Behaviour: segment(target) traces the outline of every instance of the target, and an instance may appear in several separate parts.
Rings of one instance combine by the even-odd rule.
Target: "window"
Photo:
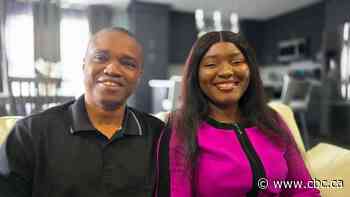
[[[34,36],[33,21],[33,17],[31,13],[21,13],[17,14],[9,15],[6,22],[6,48],[8,60],[8,70],[9,76],[16,77],[34,77]]]
[[[83,60],[89,38],[89,26],[87,18],[83,13],[78,11],[76,12],[68,10],[69,12],[62,11],[62,17],[60,26],[61,32],[61,52],[62,74],[63,80],[61,90],[61,95],[68,96],[74,96],[78,97],[84,92],[83,83],[83,74],[82,72]]]

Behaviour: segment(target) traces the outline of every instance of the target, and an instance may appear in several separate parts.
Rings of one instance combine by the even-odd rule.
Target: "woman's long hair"
[[[283,131],[279,126],[277,113],[267,106],[257,63],[255,58],[255,54],[253,50],[241,35],[228,31],[222,31],[218,32],[209,32],[198,39],[194,44],[190,52],[186,61],[182,82],[182,89],[180,101],[180,105],[174,116],[175,129],[184,142],[186,156],[190,169],[194,171],[196,159],[198,154],[198,147],[196,139],[198,128],[201,120],[208,116],[209,105],[209,101],[200,88],[198,75],[199,65],[203,57],[212,45],[219,42],[229,42],[238,47],[246,59],[250,70],[250,82],[245,92],[239,101],[239,108],[243,118],[247,120],[251,124],[255,125],[262,131],[269,136],[283,136]]]

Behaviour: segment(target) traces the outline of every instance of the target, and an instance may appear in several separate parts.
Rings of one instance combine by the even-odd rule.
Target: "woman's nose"
[[[234,70],[232,66],[233,65],[228,64],[230,63],[224,62],[220,65],[220,69],[218,74],[219,76],[227,78],[232,76],[234,74]]]

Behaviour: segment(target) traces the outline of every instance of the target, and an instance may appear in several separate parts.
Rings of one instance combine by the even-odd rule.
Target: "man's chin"
[[[113,111],[122,106],[126,103],[124,102],[113,100],[102,100],[100,104],[101,104],[102,108],[107,111]]]

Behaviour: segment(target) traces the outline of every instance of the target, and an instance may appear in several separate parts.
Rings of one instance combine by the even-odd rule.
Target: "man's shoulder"
[[[47,122],[51,120],[58,120],[64,118],[68,115],[69,111],[69,107],[75,102],[75,100],[71,100],[59,105],[51,107],[43,111],[29,115],[19,120],[18,123],[21,124],[30,122],[32,123],[36,123],[41,124],[39,123],[45,124],[45,122]]]
[[[153,116],[150,114],[143,112],[131,107],[127,107],[136,115],[136,117],[149,126],[153,127],[162,128],[164,126],[164,122],[157,118],[158,117]]]
[[[70,120],[66,118],[69,117],[69,106],[75,101],[71,101],[66,103],[55,106],[41,112],[32,114],[20,119],[16,122],[9,135],[17,139],[20,135],[23,138],[39,139],[43,136],[46,136],[47,133],[51,133],[55,130],[65,128],[70,124]],[[45,133],[45,135],[41,135]]]

